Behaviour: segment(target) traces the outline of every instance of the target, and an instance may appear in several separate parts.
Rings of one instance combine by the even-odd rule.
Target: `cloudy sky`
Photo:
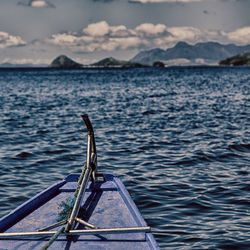
[[[0,0],[0,63],[8,62],[13,63],[49,63],[58,55],[65,54],[81,63],[89,63],[110,56],[120,59],[130,59],[139,51],[158,47],[165,49],[173,46],[179,41],[185,41],[191,44],[207,41],[217,41],[223,43],[250,44],[250,0]]]

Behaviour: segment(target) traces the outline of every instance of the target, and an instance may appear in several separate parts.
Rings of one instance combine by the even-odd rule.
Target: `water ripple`
[[[79,172],[86,158],[86,130],[80,118],[80,113],[88,113],[95,129],[100,170],[120,176],[144,217],[152,228],[157,241],[162,249],[250,249],[249,199],[250,181],[249,169],[250,151],[249,141],[250,137],[250,113],[249,68],[184,68],[176,68],[163,69],[135,69],[58,71],[54,70],[0,70],[0,110],[1,114],[0,139],[0,217],[45,188],[73,172]]]

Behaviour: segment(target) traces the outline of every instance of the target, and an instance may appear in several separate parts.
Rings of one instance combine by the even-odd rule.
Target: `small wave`
[[[232,199],[230,202],[230,204],[232,204],[241,206],[246,207],[250,207],[250,201],[245,199],[235,200],[237,199]]]
[[[69,151],[64,149],[62,150],[49,150],[43,151],[44,154],[53,155],[59,154],[66,153]]]
[[[168,94],[162,93],[158,93],[160,94],[153,94],[149,95],[149,98],[157,98],[164,97]]]
[[[50,132],[47,130],[39,130],[35,133],[40,134],[46,134]]]
[[[195,212],[199,211],[200,212],[207,212],[207,210],[212,210],[213,208],[212,206],[201,201],[196,199],[192,199],[194,200],[191,200],[187,202],[183,202],[183,204],[178,206],[180,208],[184,208],[189,212],[193,213],[195,209]]]
[[[233,158],[238,157],[238,155],[233,153],[223,153],[225,154],[211,155],[205,155],[205,153],[203,157],[199,157],[198,160],[203,161],[212,161],[227,162],[232,160]]]
[[[241,175],[246,176],[249,174],[248,171],[240,170],[241,171],[237,171],[237,174]]]
[[[195,159],[191,158],[183,158],[183,159],[176,161],[175,161],[169,164],[174,165],[191,165],[195,163]]]
[[[243,187],[240,188],[241,191],[250,191],[250,184],[244,184]]]
[[[149,111],[145,111],[144,110],[143,115],[147,116],[146,115],[158,114],[160,112],[156,110],[147,110]]]
[[[241,250],[245,250],[249,249],[250,245],[250,242],[244,242],[229,240],[225,240],[225,242],[220,244],[217,244],[216,249],[231,250],[236,250],[234,249]]]
[[[235,150],[241,152],[250,152],[250,144],[233,144],[235,145],[231,145],[230,144],[229,149]]]
[[[56,157],[56,160],[63,161],[72,161],[76,160],[77,157],[76,156],[71,154],[66,154],[68,155],[63,155],[58,157],[57,159]]]
[[[159,145],[155,145],[151,144],[151,145],[140,146],[139,149],[139,150],[144,151],[152,150],[153,149],[157,149],[161,147]]]
[[[15,158],[20,159],[25,159],[29,157],[33,156],[33,154],[28,152],[24,152],[26,151],[22,152],[18,154],[17,154]]]
[[[226,162],[233,161],[233,159],[238,157],[238,155],[233,153],[227,153],[215,155],[210,155],[203,153],[199,153],[199,155],[195,155],[191,157],[184,157],[181,159],[172,163],[172,165],[186,165],[197,164],[197,162]]]

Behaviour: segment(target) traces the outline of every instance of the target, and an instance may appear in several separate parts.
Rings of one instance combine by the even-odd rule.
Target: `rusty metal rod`
[[[45,231],[46,231],[53,228],[57,227],[61,225],[63,225],[67,223],[67,220],[62,220],[62,221],[55,223],[46,227],[42,228],[36,231],[40,232]]]
[[[75,220],[75,221],[79,222],[79,223],[84,225],[90,228],[94,229],[98,229],[98,227],[83,220],[76,217]]]
[[[150,232],[150,227],[126,227],[124,228],[111,228],[95,229],[75,230],[71,230],[68,232],[62,232],[62,235],[67,235],[65,236],[74,235],[81,235],[100,234],[114,234],[129,233]],[[53,235],[58,231],[45,231],[41,232],[18,232],[4,233],[0,233],[0,239],[5,239],[17,236],[17,237],[38,236],[49,236]]]

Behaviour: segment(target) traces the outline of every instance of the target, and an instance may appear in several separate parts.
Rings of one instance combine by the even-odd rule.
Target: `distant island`
[[[82,65],[64,56],[60,56],[53,61],[50,65],[50,67],[55,68],[77,68],[88,67],[109,68],[113,67],[128,68],[134,68],[151,66],[156,67],[176,66],[215,65],[226,65],[230,63],[230,65],[246,65],[246,54],[241,54],[246,51],[250,51],[250,45],[240,46],[233,44],[228,44],[226,45],[214,42],[198,43],[194,45],[191,45],[185,42],[179,42],[173,47],[165,50],[158,48],[139,52],[138,54],[128,61],[122,60],[118,60],[112,57],[109,57],[89,65]],[[242,62],[236,60],[235,56],[244,59]],[[228,58],[233,58],[233,62],[227,62]]]
[[[112,57],[108,57],[110,58],[106,58],[99,61],[90,65],[90,66],[95,67],[115,67],[130,68],[147,67],[149,66],[147,65],[138,63],[129,61],[119,60],[116,59]]]
[[[247,51],[247,52],[239,54],[235,56],[228,58],[224,60],[220,61],[219,65],[224,66],[250,66],[250,51]]]
[[[159,68],[165,67],[165,64],[164,63],[160,61],[157,61],[153,63],[153,67],[161,67]]]
[[[92,68],[112,68],[116,67],[123,68],[134,68],[143,67],[147,67],[149,66],[138,63],[130,62],[131,61],[118,60],[112,57],[106,58],[99,61],[95,63],[88,65],[84,65],[76,62],[68,57],[64,55],[60,55],[55,59],[52,62],[49,66],[50,68],[63,69],[74,69],[87,68],[85,67]]]
[[[78,63],[74,61],[68,57],[64,55],[61,55],[59,56],[53,60],[49,66],[49,67],[59,69],[78,69],[83,67],[83,65]]]
[[[239,46],[234,44],[222,44],[215,42],[210,42],[198,43],[194,45],[191,45],[185,42],[179,42],[173,47],[165,50],[158,48],[141,51],[129,60],[119,60],[112,57],[108,57],[94,63],[86,65],[77,62],[73,60],[65,55],[61,55],[57,57],[48,65],[16,64],[4,63],[0,65],[1,68],[42,67],[48,67],[54,69],[70,69],[93,68],[136,68],[153,66],[159,68],[171,66],[187,66],[210,65],[249,65],[249,57],[250,45]]]

